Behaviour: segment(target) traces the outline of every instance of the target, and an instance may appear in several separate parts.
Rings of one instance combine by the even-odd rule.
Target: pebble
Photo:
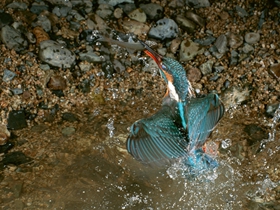
[[[245,9],[244,9],[241,7],[237,5],[236,8],[235,6],[238,15],[243,18],[244,17],[248,16],[248,14]]]
[[[38,2],[36,2],[32,3],[31,8],[30,6],[30,11],[33,13],[38,15],[45,10],[46,11],[50,10],[49,9],[49,6],[47,5],[42,1]]]
[[[4,12],[0,12],[0,28],[4,27],[3,26],[11,24],[13,21],[13,17],[9,14]]]
[[[118,19],[122,18],[123,16],[123,12],[122,8],[116,8],[114,11],[114,17]]]
[[[115,59],[113,62],[113,66],[114,70],[118,73],[124,72],[126,68],[125,67],[119,60]]]
[[[208,36],[202,39],[196,39],[193,41],[199,44],[204,46],[208,46],[212,44],[216,39],[216,38],[212,36]]]
[[[47,87],[51,90],[64,90],[67,86],[66,79],[59,75],[54,75],[56,76],[52,76],[49,81],[48,80]]]
[[[25,114],[24,111],[20,110],[13,110],[9,112],[8,119],[8,123],[7,127],[10,129],[12,129],[16,130],[21,129],[27,127],[27,123],[25,118]]]
[[[224,54],[227,50],[227,39],[226,35],[222,34],[216,39],[216,40],[214,44],[220,54]]]
[[[200,45],[190,40],[185,40],[181,43],[180,47],[180,51],[179,53],[180,57],[180,61],[182,62],[192,60],[196,55],[201,54],[204,52],[204,48]]]
[[[6,144],[0,145],[0,154],[5,153],[6,153],[16,145],[12,142],[8,141],[5,143]]]
[[[66,127],[62,129],[62,134],[66,136],[69,136],[75,133],[76,129],[73,127]]]
[[[27,48],[28,44],[26,40],[27,39],[24,39],[19,31],[8,25],[5,26],[1,28],[0,38],[5,45],[10,49],[14,49],[16,51],[22,51]]]
[[[128,17],[139,22],[143,22],[142,23],[146,22],[147,17],[144,11],[140,8],[136,9],[132,11],[128,14]]]
[[[12,79],[16,76],[16,72],[15,74],[14,72],[7,69],[4,69],[4,72],[2,80],[5,82],[10,82],[8,81],[14,80]]]
[[[119,4],[126,3],[134,3],[134,0],[98,0],[98,4],[108,4],[112,6],[115,6]]]
[[[92,51],[84,53],[79,53],[80,60],[89,62],[90,63],[100,63],[104,61],[103,57],[102,57],[98,55],[94,52],[90,52]]]
[[[55,6],[53,10],[52,9],[52,13],[56,15],[58,17],[65,17],[69,14],[67,13],[70,12],[72,8],[67,6]]]
[[[132,33],[139,36],[142,36],[147,34],[149,30],[149,26],[143,23],[133,20],[123,20],[125,21],[120,21],[121,24],[126,32],[127,33]]]
[[[107,19],[111,17],[113,13],[114,9],[113,6],[112,6],[108,4],[100,4],[97,9],[96,12],[97,15],[104,19]]]
[[[44,124],[37,124],[39,125],[34,125],[31,129],[32,132],[41,133],[49,128],[48,127],[48,126]]]
[[[121,9],[122,9],[124,13],[128,15],[130,12],[136,9],[136,7],[134,3],[127,3],[129,4],[126,4],[122,5],[124,4],[118,5]]]
[[[237,35],[231,32],[229,32],[226,34],[228,41],[228,43],[231,48],[235,49],[239,47],[243,44],[243,37],[241,35]]]
[[[172,39],[178,36],[178,31],[179,33],[178,26],[173,19],[164,18],[157,21],[155,25],[151,28],[148,34],[149,37],[152,38],[163,40],[168,39]]]
[[[72,122],[79,121],[79,120],[78,116],[70,112],[66,112],[62,114],[62,119],[67,121]]]
[[[271,65],[269,71],[270,69],[270,73],[274,76],[279,79],[280,77],[280,63],[276,63],[278,64],[273,64]]]
[[[75,55],[69,50],[60,44],[54,41],[50,40],[45,40],[47,41],[43,41],[40,43],[39,58],[41,61],[56,67],[63,68],[69,68],[74,64],[75,60]]]
[[[200,70],[197,68],[192,67],[188,69],[187,72],[187,77],[190,82],[198,82],[201,78],[202,75]]]
[[[231,53],[230,61],[230,65],[237,65],[239,56],[238,52],[234,50],[232,50]]]
[[[182,15],[177,15],[176,18],[176,22],[185,30],[186,30],[187,33],[194,33],[196,26],[192,21],[186,18]]]
[[[259,42],[260,38],[260,34],[259,33],[249,32],[251,33],[246,33],[245,37],[245,41],[249,44],[257,44],[255,43]]]
[[[49,40],[50,38],[48,34],[49,33],[46,33],[42,27],[36,26],[38,27],[33,28],[33,30],[32,31],[36,38],[36,45],[39,45],[42,41]]]
[[[158,4],[154,3],[150,3],[148,4],[140,4],[140,8],[144,11],[148,18],[148,19],[153,20],[157,20],[162,18],[163,16],[163,7]]]
[[[45,30],[43,31],[50,32],[51,30],[51,22],[49,18],[48,20],[48,17],[44,15],[40,15],[37,17],[37,21],[36,22],[32,22],[31,26],[32,25],[34,27],[39,26]]]
[[[10,132],[8,131],[7,126],[3,125],[0,125],[0,145],[2,145],[6,144],[10,136]]]
[[[20,2],[13,2],[9,4],[5,7],[9,8],[22,10],[26,10],[28,7],[26,3]]]
[[[254,47],[253,47],[249,44],[245,43],[242,49],[244,53],[249,55],[250,54],[254,52]]]
[[[200,67],[199,67],[203,75],[206,75],[212,73],[212,69],[214,62],[213,60],[208,60],[208,61],[200,65]]]
[[[14,151],[16,152],[11,152],[5,155],[2,161],[0,161],[4,164],[2,165],[7,165],[12,164],[17,166],[31,161],[32,159],[24,154],[23,152],[19,151]]]
[[[19,88],[15,88],[10,90],[12,91],[14,95],[19,95],[23,93],[23,89]]]
[[[174,55],[176,53],[179,48],[181,42],[181,38],[178,37],[178,38],[173,39],[171,42],[170,46],[170,50]]]
[[[274,115],[280,104],[278,103],[274,103],[272,104],[268,104],[266,107],[266,114],[270,117],[274,117]]]
[[[206,22],[205,19],[202,18],[198,15],[193,12],[194,11],[189,10],[185,13],[185,17],[188,19],[189,19],[195,23],[201,26],[202,27],[204,27]]]
[[[207,0],[186,0],[185,3],[186,1],[186,5],[188,5],[190,7],[196,8],[209,7],[210,5],[209,1]]]

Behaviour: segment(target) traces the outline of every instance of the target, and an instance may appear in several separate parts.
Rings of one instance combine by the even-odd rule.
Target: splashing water
[[[114,129],[115,131],[114,123],[114,119],[113,118],[109,118],[107,125],[106,125],[109,131],[109,136],[111,139],[114,135]]]

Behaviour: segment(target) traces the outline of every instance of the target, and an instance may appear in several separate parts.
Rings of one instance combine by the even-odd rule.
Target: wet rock
[[[44,124],[40,124],[33,126],[31,129],[31,131],[37,133],[41,133],[48,129],[48,126]]]
[[[119,24],[122,25],[126,33],[132,33],[139,36],[145,35],[147,34],[149,30],[149,26],[143,23],[133,20],[123,20],[125,21],[120,21]]]
[[[18,166],[19,165],[30,162],[32,159],[20,151],[17,151],[13,152],[6,154],[1,162],[2,162],[4,166],[11,164]]]
[[[23,89],[19,88],[13,88],[15,89],[11,89],[11,90],[14,95],[19,95],[23,93]]]
[[[163,17],[163,9],[159,4],[153,3],[149,3],[151,4],[140,4],[140,8],[144,11],[148,18],[152,20],[157,20]]]
[[[1,31],[0,36],[1,41],[10,49],[14,49],[16,51],[21,51],[27,48],[28,44],[26,40],[24,39],[19,31],[10,26],[6,25],[7,26],[2,27]]]
[[[212,67],[214,63],[214,61],[212,60],[208,60],[208,61],[200,65],[200,67],[199,67],[203,75],[206,75],[212,73]]]
[[[270,117],[274,117],[275,113],[278,108],[280,104],[278,103],[273,103],[275,104],[271,104],[267,105],[266,110],[266,114]]]
[[[157,21],[155,25],[151,28],[148,34],[149,37],[162,40],[175,38],[176,37],[178,36],[178,32],[179,32],[177,24],[171,19],[165,18]]]
[[[181,42],[181,38],[175,38],[177,39],[173,39],[171,42],[170,46],[170,50],[174,55],[176,53],[179,48]]]
[[[200,45],[196,43],[191,41],[192,40],[185,40],[181,43],[180,48],[180,53],[179,51],[180,57],[180,61],[182,62],[191,60],[198,54],[202,54],[204,52],[204,48],[200,46]]]
[[[38,15],[45,10],[46,11],[50,10],[49,9],[49,6],[47,5],[42,1],[38,2],[36,2],[32,3],[30,10],[31,12]]]
[[[98,4],[108,4],[112,6],[115,6],[119,4],[126,3],[134,3],[134,0],[98,0]]]
[[[10,111],[9,114],[8,119],[8,123],[7,127],[10,129],[14,129],[16,130],[21,129],[27,127],[27,123],[25,118],[25,114],[24,111],[20,110],[12,110],[14,111]]]
[[[239,47],[243,44],[243,37],[241,35],[237,35],[233,33],[230,32],[226,34],[228,41],[229,46],[234,49],[238,48]]]
[[[45,40],[47,41],[43,41],[40,43],[40,47],[39,56],[40,60],[53,66],[63,68],[69,68],[74,64],[75,60],[75,55],[69,50],[60,44],[54,41],[50,40]]]
[[[114,17],[118,19],[122,18],[123,16],[123,12],[122,8],[116,8],[114,11]]]
[[[208,46],[212,44],[216,39],[216,38],[212,36],[208,36],[202,39],[196,39],[193,41],[199,44],[204,46]]]
[[[49,40],[50,38],[48,34],[48,33],[45,32],[43,28],[39,27],[35,27],[32,31],[36,38],[36,45],[39,45],[42,41]]]
[[[3,26],[11,24],[13,21],[13,19],[11,15],[7,13],[3,12],[0,12],[0,30]]]
[[[100,4],[97,9],[96,12],[97,15],[104,19],[107,19],[111,17],[113,13],[114,9],[113,6],[112,6],[108,4]]]
[[[259,33],[249,32],[251,33],[247,33],[245,36],[245,41],[249,44],[257,44],[255,43],[259,42],[260,38],[260,34]]]
[[[62,114],[62,119],[67,121],[72,122],[79,121],[79,120],[78,116],[74,114],[69,112],[66,112]]]
[[[209,7],[210,5],[209,1],[207,0],[186,0],[186,5],[188,5],[190,7],[196,8]]]
[[[37,21],[32,23],[32,26],[35,27],[39,26],[40,27],[44,29],[44,31],[49,32],[51,31],[51,22],[47,16],[43,15],[40,15],[37,17]]]
[[[256,143],[268,138],[268,133],[262,128],[258,125],[254,124],[248,124],[250,125],[246,125],[244,129],[244,132],[247,133],[248,137],[247,141],[249,146],[250,146]]]
[[[242,87],[243,88],[239,87],[232,86],[232,87],[226,90],[221,96],[221,97],[226,109],[233,107],[233,108],[242,103],[245,103],[248,99],[249,101],[250,95],[250,90],[248,86]]]
[[[198,82],[201,78],[202,75],[200,70],[197,68],[192,67],[188,69],[187,72],[187,77],[190,82]]]
[[[26,3],[22,2],[13,2],[9,4],[5,7],[9,8],[21,10],[26,10],[28,7]]]
[[[194,33],[196,25],[190,20],[186,18],[182,15],[178,15],[177,17],[176,15],[176,21],[179,25],[180,26],[189,33]]]
[[[10,82],[8,81],[14,80],[12,79],[16,76],[16,72],[15,74],[14,72],[7,69],[4,69],[4,72],[2,80],[5,82]]]
[[[139,22],[143,22],[142,23],[146,22],[146,17],[147,19],[145,12],[140,8],[134,10],[128,14],[128,17]]]
[[[280,78],[280,63],[276,63],[278,64],[273,64],[269,67],[271,68],[269,69],[271,74],[277,78]]]
[[[237,5],[236,8],[237,14],[241,17],[243,18],[244,17],[248,16],[248,14],[245,9],[244,9],[241,7]]]
[[[62,129],[62,134],[66,136],[69,136],[75,133],[76,129],[73,127],[66,127]]]
[[[6,144],[10,136],[10,133],[5,125],[0,125],[0,145],[2,145]]]
[[[90,63],[100,63],[104,61],[104,59],[100,56],[98,55],[94,52],[87,52],[85,53],[79,53],[80,60],[89,62]]]
[[[223,34],[221,35],[217,38],[217,39],[214,44],[220,54],[224,54],[227,50],[227,37]]]
[[[0,146],[0,155],[2,153],[6,153],[16,145],[12,142],[10,141],[6,142],[5,144],[1,145]]]
[[[55,75],[57,76],[52,76],[47,84],[47,87],[51,90],[64,90],[67,86],[66,79],[59,75]]]
[[[185,15],[186,18],[189,19],[195,23],[201,26],[202,27],[206,26],[205,25],[205,23],[206,21],[202,18],[193,12],[194,11],[188,10]]]

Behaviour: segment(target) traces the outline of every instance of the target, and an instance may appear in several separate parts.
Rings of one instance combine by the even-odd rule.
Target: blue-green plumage
[[[224,111],[223,105],[217,94],[209,94],[205,96],[197,98],[193,95],[190,83],[187,79],[185,70],[180,63],[173,59],[160,56],[151,49],[145,43],[141,42],[146,48],[145,52],[156,61],[167,84],[168,93],[163,100],[161,109],[151,117],[137,121],[131,127],[129,136],[127,140],[127,150],[134,158],[144,163],[151,164],[164,165],[178,158],[182,158],[184,163],[187,167],[189,172],[196,174],[207,169],[217,167],[217,161],[203,152],[202,147],[216,125],[223,115]]]

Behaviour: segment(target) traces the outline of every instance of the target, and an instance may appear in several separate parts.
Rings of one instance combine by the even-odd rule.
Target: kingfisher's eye
[[[161,64],[161,68],[164,70],[167,70],[167,67],[163,64]]]

